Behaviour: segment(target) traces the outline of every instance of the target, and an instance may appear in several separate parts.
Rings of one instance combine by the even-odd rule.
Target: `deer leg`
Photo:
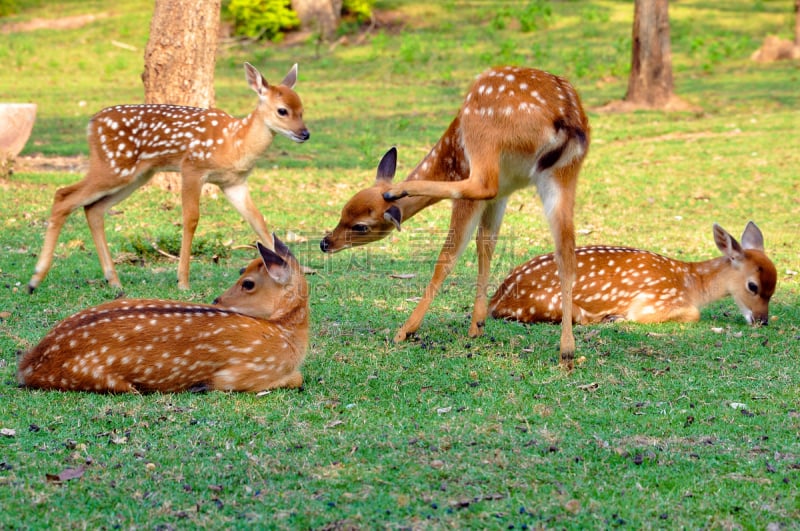
[[[421,300],[410,316],[394,337],[395,342],[404,341],[408,335],[418,330],[430,305],[438,292],[443,282],[452,271],[458,258],[463,252],[473,232],[485,205],[483,202],[471,201],[453,201],[450,226],[446,241],[441,250],[435,266],[433,276],[426,289]]]
[[[31,294],[45,278],[52,264],[58,238],[66,220],[71,213],[78,208],[97,202],[109,194],[114,193],[114,188],[104,188],[95,184],[98,179],[90,172],[83,180],[75,184],[61,188],[56,191],[42,249],[37,262],[34,273],[28,283],[28,290]]]
[[[225,195],[229,201],[240,214],[250,225],[256,233],[260,241],[271,250],[274,250],[274,242],[271,234],[268,229],[264,218],[256,206],[252,199],[246,181],[242,183],[222,188]]]
[[[456,181],[406,180],[392,186],[383,195],[388,202],[406,196],[425,196],[440,199],[455,199],[486,200],[495,198],[499,188],[499,161],[496,153],[483,152],[473,147],[469,150],[470,164],[470,174],[467,179]]]
[[[564,369],[571,371],[574,365],[575,342],[573,332],[573,303],[572,292],[576,274],[577,264],[575,252],[574,211],[575,191],[580,162],[574,162],[566,166],[554,170],[551,178],[557,182],[538,187],[555,244],[555,256],[561,285],[562,309],[560,349],[561,364]]]
[[[487,292],[492,258],[497,241],[499,231],[503,218],[507,202],[507,197],[498,201],[489,203],[483,212],[477,234],[476,240],[478,259],[478,266],[477,289],[469,333],[469,337],[476,337],[482,334],[488,312]]]
[[[183,170],[181,191],[183,227],[178,269],[178,287],[182,290],[189,290],[189,277],[192,241],[198,224],[200,199],[202,187],[202,180],[200,175]]]
[[[123,288],[119,280],[108,245],[105,232],[104,216],[110,206],[106,206],[104,201],[91,204],[84,207],[84,212],[88,225],[90,229],[100,264],[104,277],[110,286],[119,289]]]
[[[108,245],[105,230],[105,215],[110,208],[128,197],[148,180],[151,174],[144,174],[142,177],[94,202],[84,206],[84,212],[94,243],[105,279],[111,287],[121,289],[122,285],[118,277]]]
[[[51,266],[58,238],[66,220],[72,211],[81,206],[81,198],[79,192],[83,182],[71,186],[57,189],[47,226],[44,242],[34,272],[28,284],[28,290],[31,294],[46,276]]]
[[[278,374],[261,370],[255,370],[244,365],[236,365],[216,372],[212,377],[210,388],[217,390],[251,392],[257,392],[280,388],[302,388],[303,380],[302,374],[296,369],[288,373]]]

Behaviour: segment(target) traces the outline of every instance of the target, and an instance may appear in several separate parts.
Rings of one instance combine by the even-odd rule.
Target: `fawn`
[[[344,206],[338,226],[319,243],[323,252],[332,252],[382,239],[421,210],[443,199],[453,199],[449,233],[439,255],[432,278],[419,304],[393,339],[401,342],[418,329],[433,299],[477,228],[478,273],[476,294],[469,332],[472,337],[481,335],[487,313],[487,289],[491,259],[509,196],[516,190],[535,185],[541,198],[554,240],[564,303],[560,347],[562,366],[572,370],[575,345],[572,332],[571,293],[575,270],[573,211],[578,174],[589,145],[589,124],[576,90],[564,79],[539,70],[506,66],[490,69],[479,76],[468,92],[457,115],[437,144],[403,182],[393,184],[397,156],[394,148],[390,149],[379,163],[375,185],[358,193]]]
[[[251,198],[246,180],[257,159],[271,144],[275,133],[280,133],[299,143],[305,142],[310,135],[303,121],[303,105],[293,89],[297,79],[296,63],[279,85],[269,85],[255,67],[245,62],[246,80],[259,97],[257,108],[243,119],[234,118],[221,110],[161,104],[121,105],[104,109],[92,117],[88,125],[89,169],[83,181],[56,191],[42,250],[28,286],[30,294],[43,281],[51,265],[59,234],[69,214],[83,206],[105,278],[112,287],[122,288],[105,237],[104,216],[108,209],[148,182],[156,171],[180,171],[183,230],[178,269],[178,281],[180,289],[188,289],[191,245],[199,217],[199,205],[202,186],[206,182],[218,185],[229,201],[251,226],[261,241],[270,249],[274,246],[264,219]]]
[[[622,319],[647,323],[671,321],[692,322],[699,320],[701,307],[730,294],[749,324],[768,325],[768,306],[775,289],[777,276],[776,268],[765,253],[762,233],[751,220],[747,225],[739,242],[716,223],[713,227],[714,239],[723,256],[702,262],[685,262],[668,258],[649,251],[624,247],[590,246],[577,248],[577,276],[573,290],[573,318],[576,323],[584,324]],[[560,301],[555,260],[552,253],[535,257],[514,269],[503,282],[490,301],[490,310],[493,317],[526,322],[558,322],[561,318]]]
[[[210,305],[161,300],[121,299],[84,310],[62,321],[19,361],[17,376],[21,385],[33,388],[109,392],[174,392],[188,390],[208,390],[259,391],[281,387],[298,388],[304,381],[299,370],[307,349],[309,320],[308,289],[301,267],[289,250],[278,238],[274,236],[275,252],[257,242],[260,257],[250,263],[236,283]]]

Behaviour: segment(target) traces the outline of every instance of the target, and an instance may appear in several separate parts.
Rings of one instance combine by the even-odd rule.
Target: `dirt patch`
[[[88,167],[88,158],[82,155],[58,157],[48,157],[41,155],[19,156],[13,162],[13,173],[50,172],[61,172],[84,173]]]
[[[78,15],[53,19],[48,19],[38,18],[23,22],[5,24],[0,27],[0,32],[5,34],[34,31],[43,29],[60,30],[76,29],[84,26],[97,20],[108,17],[109,13],[92,14]]]

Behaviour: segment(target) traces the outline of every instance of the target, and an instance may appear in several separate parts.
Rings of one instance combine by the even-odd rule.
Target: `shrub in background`
[[[283,37],[285,32],[300,27],[300,21],[296,13],[291,9],[290,0],[230,0],[223,3],[223,15],[233,23],[235,34],[257,39],[266,39],[279,42]],[[372,10],[375,0],[343,0],[341,12],[342,16],[342,24],[339,33],[347,33],[357,30],[358,26],[372,19]],[[2,2],[14,0],[0,0]]]
[[[8,16],[14,14],[18,11],[18,7],[15,0],[0,0],[0,18]]]
[[[299,27],[300,22],[295,12],[291,10],[289,0],[231,0],[223,6],[224,14],[232,19],[236,34],[256,39],[265,39],[277,41],[282,39],[285,31]]]

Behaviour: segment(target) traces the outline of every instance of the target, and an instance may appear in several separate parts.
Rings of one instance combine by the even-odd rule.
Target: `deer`
[[[752,220],[746,226],[739,242],[718,224],[713,224],[713,238],[723,256],[699,262],[686,262],[666,257],[650,251],[626,247],[597,245],[576,248],[577,276],[573,290],[573,321],[578,324],[585,324],[623,320],[645,323],[678,322],[697,322],[704,306],[728,296],[732,297],[748,324],[769,325],[769,302],[776,288],[777,274],[774,264],[765,253],[763,234]],[[551,253],[538,256],[513,269],[494,294],[489,304],[491,315],[495,318],[531,323],[542,322],[558,322],[562,317],[555,258]]]
[[[509,196],[517,190],[536,185],[555,245],[562,297],[564,301],[560,345],[561,366],[570,371],[573,367],[575,345],[572,327],[572,285],[575,274],[575,234],[573,218],[578,174],[589,147],[590,127],[579,96],[567,79],[533,68],[502,66],[490,69],[479,75],[470,88],[455,118],[433,148],[402,182],[393,183],[397,160],[397,148],[391,148],[380,160],[374,185],[356,193],[343,207],[338,225],[320,241],[321,251],[330,253],[380,240],[422,210],[444,199],[452,199],[449,231],[436,263],[432,277],[419,303],[394,336],[394,342],[400,342],[417,332],[433,300],[476,230],[478,265],[475,300],[468,335],[473,338],[482,335],[488,310],[487,291],[491,261]]]
[[[303,121],[303,104],[293,88],[297,80],[297,63],[293,66],[280,84],[271,86],[254,66],[245,62],[246,81],[259,98],[256,108],[244,118],[234,118],[222,110],[163,104],[133,104],[108,107],[93,116],[88,124],[89,167],[83,181],[56,190],[42,250],[28,285],[28,292],[32,294],[45,278],[51,266],[59,235],[68,216],[79,207],[83,207],[105,279],[111,287],[122,289],[109,249],[105,234],[104,217],[108,210],[144,185],[159,171],[181,171],[182,236],[178,268],[178,287],[189,290],[189,276],[192,241],[198,224],[201,192],[204,183],[216,184],[268,249],[274,245],[265,221],[249,194],[247,179],[260,155],[270,146],[277,132],[298,143],[308,141],[310,134]]]
[[[301,267],[288,248],[274,236],[275,251],[257,242],[259,256],[247,266],[235,284],[209,305],[166,300],[119,299],[81,311],[61,321],[34,347],[23,355],[18,365],[17,378],[22,387],[52,390],[122,393],[205,391],[209,390],[259,392],[277,388],[300,388],[304,381],[299,369],[307,351],[309,320],[308,288]]]

